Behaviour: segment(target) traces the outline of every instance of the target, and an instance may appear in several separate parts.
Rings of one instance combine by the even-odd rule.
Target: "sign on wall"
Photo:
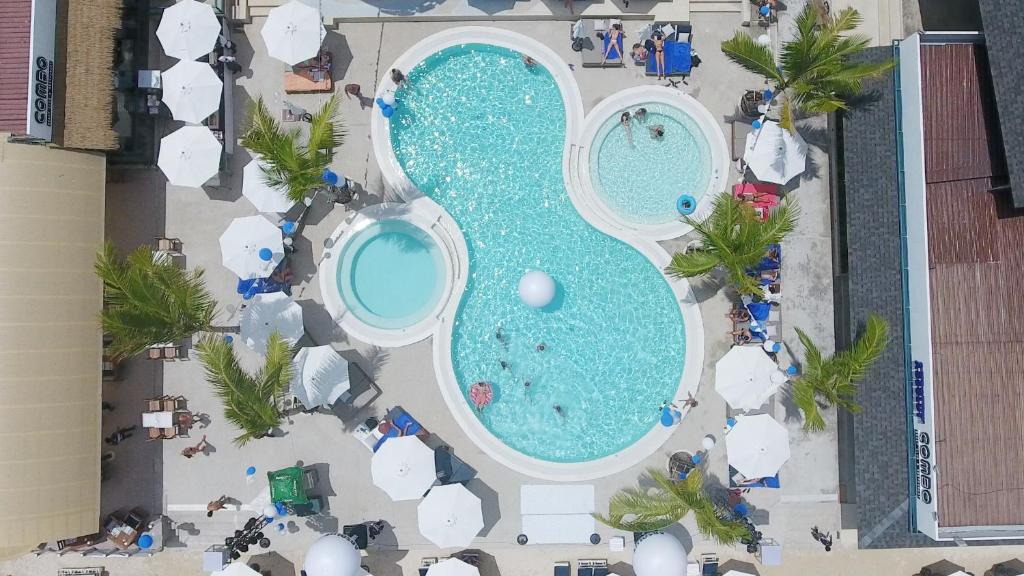
[[[52,141],[53,127],[53,109],[55,40],[56,28],[56,0],[33,0],[29,58],[30,56],[27,131],[30,136],[48,141]]]

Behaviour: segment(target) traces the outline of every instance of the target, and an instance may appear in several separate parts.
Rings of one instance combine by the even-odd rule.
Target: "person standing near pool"
[[[654,47],[657,76],[658,81],[665,78],[664,49],[665,40],[663,34],[658,30],[652,37]]]
[[[392,68],[390,71],[390,77],[392,81],[396,84],[396,87],[401,87],[405,84],[406,80],[405,75],[401,71],[396,68]]]

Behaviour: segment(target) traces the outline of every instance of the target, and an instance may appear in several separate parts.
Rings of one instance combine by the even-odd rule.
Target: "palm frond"
[[[774,56],[770,48],[760,45],[748,34],[738,31],[732,38],[722,42],[721,49],[730,60],[751,72],[765,77],[775,82],[780,89],[785,89],[785,78],[779,73]]]
[[[692,250],[686,253],[676,253],[672,256],[670,264],[664,269],[668,275],[677,278],[691,278],[705,275],[711,272],[719,265],[720,261],[719,257],[714,253],[702,250]]]
[[[803,414],[804,418],[804,430],[817,432],[825,429],[825,423],[818,407],[814,388],[809,384],[803,378],[799,378],[791,387],[792,397],[794,403]]]

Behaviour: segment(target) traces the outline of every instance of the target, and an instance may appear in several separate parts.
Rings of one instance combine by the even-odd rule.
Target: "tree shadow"
[[[249,566],[261,574],[261,576],[295,576],[296,572],[294,563],[283,557],[280,553],[274,551],[266,553],[253,555],[246,562]]]

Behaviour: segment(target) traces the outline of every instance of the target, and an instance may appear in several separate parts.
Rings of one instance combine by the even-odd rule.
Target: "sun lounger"
[[[438,559],[439,558],[435,557],[422,558],[418,571],[420,576],[426,576],[427,573],[430,567],[438,563]]]
[[[609,572],[608,566],[606,560],[579,560],[578,563],[577,576],[608,576]]]
[[[387,439],[402,436],[408,436],[415,435],[423,437],[430,435],[413,417],[403,410],[399,408],[393,408],[385,419],[385,421],[391,424],[381,438],[374,445],[373,450],[375,453]]]
[[[591,19],[583,18],[582,23],[582,35],[580,43],[582,48],[580,52],[583,67],[601,67],[605,52],[608,48],[609,38],[607,31],[612,24],[620,23],[616,20],[600,19]],[[619,67],[624,65],[624,45],[623,34],[619,38],[617,45],[604,63],[604,67]]]
[[[291,72],[285,72],[283,76],[284,89],[287,94],[322,93],[333,92],[333,82],[329,74],[325,74],[318,82],[313,79],[302,75]]]
[[[669,76],[680,76],[690,74],[692,67],[691,45],[687,42],[681,42],[665,41],[664,46],[664,75]],[[657,68],[657,62],[655,57],[652,42],[646,65],[645,73],[649,76],[654,76],[658,75]]]
[[[553,576],[571,576],[571,564],[567,561],[560,561],[554,563],[553,568]]]
[[[719,559],[716,554],[706,553],[700,555],[700,572],[701,576],[717,576],[718,574]]]

